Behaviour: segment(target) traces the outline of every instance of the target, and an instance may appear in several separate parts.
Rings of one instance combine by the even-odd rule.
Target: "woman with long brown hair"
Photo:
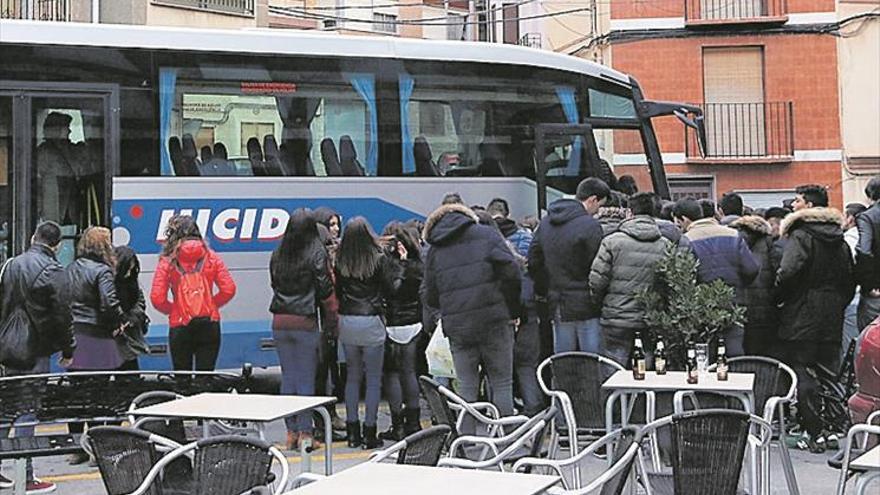
[[[165,244],[153,280],[150,297],[152,304],[158,311],[169,315],[169,343],[173,367],[177,370],[213,371],[219,351],[221,338],[219,309],[235,296],[236,286],[223,260],[207,246],[195,221],[191,216],[177,215],[169,220],[165,233]]]
[[[116,261],[109,229],[102,227],[89,227],[83,234],[77,245],[76,260],[66,269],[73,331],[77,345],[69,368],[75,370],[115,370],[124,363],[116,345],[114,334],[122,330],[123,314],[115,287],[114,273]]]
[[[343,345],[348,368],[345,391],[346,415],[349,447],[356,447],[362,445],[366,450],[382,446],[382,441],[377,438],[376,423],[381,391],[382,371],[386,333],[384,314],[386,300],[399,290],[403,280],[401,267],[384,253],[383,249],[368,222],[362,217],[355,217],[346,224],[336,260],[336,288],[339,301],[339,340]],[[361,378],[366,374],[366,414],[362,433],[358,413]],[[401,260],[407,259],[407,252],[401,243],[393,247]]]

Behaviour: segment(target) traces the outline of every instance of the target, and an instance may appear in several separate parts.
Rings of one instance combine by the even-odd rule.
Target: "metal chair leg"
[[[784,414],[780,404],[779,409],[780,438],[778,442],[779,454],[790,495],[799,495],[799,488],[797,483],[796,476],[790,456],[789,450],[785,441],[787,432]]]

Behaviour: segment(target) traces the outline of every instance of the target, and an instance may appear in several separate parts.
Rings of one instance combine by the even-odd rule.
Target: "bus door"
[[[108,218],[111,180],[118,161],[118,124],[116,90],[112,86],[102,87],[36,83],[30,88],[27,83],[0,81],[0,259],[15,255],[27,248],[33,230],[40,221],[51,220],[62,225],[63,239],[59,259],[65,265],[73,261],[77,236],[88,226],[112,224]]]
[[[605,170],[600,159],[593,132],[593,127],[589,124],[537,124],[535,128],[536,178],[539,218],[546,209],[547,204],[566,195],[574,195],[578,184],[585,178],[590,177],[604,178]]]

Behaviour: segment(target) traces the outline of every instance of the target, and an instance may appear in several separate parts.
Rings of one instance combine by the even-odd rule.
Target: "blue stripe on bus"
[[[115,242],[128,245],[140,254],[155,254],[161,250],[161,243],[158,239],[163,228],[162,221],[174,214],[184,211],[194,217],[214,250],[220,252],[248,252],[271,251],[275,247],[285,228],[288,214],[298,208],[330,207],[339,213],[344,221],[358,215],[366,217],[376,230],[381,230],[385,224],[393,220],[424,219],[422,215],[379,198],[332,198],[271,198],[211,199],[189,198],[131,200],[119,199],[113,201],[113,222]]]

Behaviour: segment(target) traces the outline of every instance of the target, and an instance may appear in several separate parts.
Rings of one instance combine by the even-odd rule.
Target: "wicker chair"
[[[880,411],[876,411],[869,415],[865,424],[857,424],[851,427],[847,435],[846,443],[841,450],[843,455],[836,495],[844,495],[847,481],[850,476],[857,476],[856,494],[861,495],[865,493],[870,481],[877,478],[880,474],[876,472],[868,473],[852,470],[850,466],[851,460],[867,452],[869,435],[880,436]],[[856,439],[861,434],[861,441],[857,446]]]
[[[181,444],[188,443],[185,431],[183,419],[157,418],[147,417],[138,419],[129,414],[129,422],[136,428],[162,436],[173,440]],[[183,396],[170,391],[151,391],[139,395],[132,401],[129,407],[129,412],[137,409],[175,400],[183,398]]]
[[[279,463],[282,473],[276,484],[278,494],[285,489],[289,478],[289,467],[286,459],[280,451],[263,440],[239,436],[220,436],[204,439],[179,447],[160,459],[151,469],[139,488],[130,495],[145,495],[155,480],[171,462],[184,456],[193,455],[192,495],[240,495],[270,484],[274,479],[271,469],[273,459]]]
[[[563,489],[552,488],[547,491],[552,494],[577,495],[591,493],[601,487],[600,495],[618,495],[622,493],[637,458],[639,471],[644,476],[645,470],[639,452],[643,438],[638,427],[628,426],[607,434],[582,450],[575,457],[559,460],[528,458],[521,459],[514,464],[513,471],[527,473],[539,468],[549,469],[562,478]],[[614,464],[594,480],[585,485],[581,484],[580,477],[573,474],[579,470],[582,463],[601,448],[610,449],[613,453]]]
[[[576,456],[578,449],[578,440],[592,440],[598,438],[606,433],[606,403],[610,394],[601,388],[603,382],[614,373],[624,368],[611,359],[595,354],[583,352],[565,352],[551,356],[539,365],[537,372],[539,384],[545,393],[550,396],[561,411],[564,427],[555,419],[551,430],[550,457],[555,457],[562,441],[567,440],[569,444],[570,457]]]
[[[661,471],[660,460],[654,456],[653,463],[655,471],[648,473],[647,479],[652,493],[657,494],[694,495],[710,493],[717,495],[736,495],[747,444],[752,441],[762,451],[766,449],[772,435],[771,425],[759,417],[745,412],[726,409],[708,409],[672,415],[646,425],[642,431],[643,436],[648,437],[658,429],[668,427],[671,434],[671,473]],[[753,426],[761,429],[760,438],[750,437],[750,430]],[[756,482],[753,491],[758,492]]]
[[[515,416],[501,417],[499,412],[495,405],[489,402],[479,402],[469,403],[453,392],[427,376],[420,376],[419,381],[421,390],[427,401],[436,424],[445,424],[451,428],[450,441],[458,437],[461,433],[461,425],[466,417],[473,417],[479,425],[483,425],[486,429],[487,436],[494,437],[503,435],[503,428],[522,424],[530,419],[525,416]]]
[[[798,495],[799,491],[796,476],[785,440],[787,433],[786,417],[784,407],[796,403],[797,376],[789,366],[772,358],[760,356],[740,356],[728,359],[730,373],[754,373],[754,411],[774,427],[774,433],[770,447],[777,447],[789,493],[793,495]],[[683,394],[689,398],[695,408],[725,407],[734,408],[742,408],[739,402],[731,398],[709,393],[689,393]],[[709,370],[715,370],[712,365]]]
[[[381,462],[387,459],[394,459],[397,464],[406,464],[418,466],[436,466],[442,455],[447,440],[453,429],[446,425],[436,425],[424,430],[418,431],[391,446],[386,449],[374,453],[370,458],[370,462]]]
[[[509,434],[497,438],[474,436],[460,436],[453,441],[449,451],[449,457],[440,459],[438,463],[439,467],[453,467],[469,469],[489,469],[496,468],[503,472],[505,463],[512,463],[525,456],[535,456],[540,453],[545,433],[557,412],[556,406],[552,406],[543,412],[532,417]],[[529,447],[528,453],[524,451],[528,443]]]
[[[152,468],[162,457],[156,446],[162,446],[168,449],[180,448],[179,444],[163,437],[140,430],[115,426],[96,426],[88,430],[84,438],[98,465],[108,495],[124,495],[136,490],[142,483]],[[146,487],[145,493],[151,495],[164,495],[170,493],[162,484],[153,482]]]

